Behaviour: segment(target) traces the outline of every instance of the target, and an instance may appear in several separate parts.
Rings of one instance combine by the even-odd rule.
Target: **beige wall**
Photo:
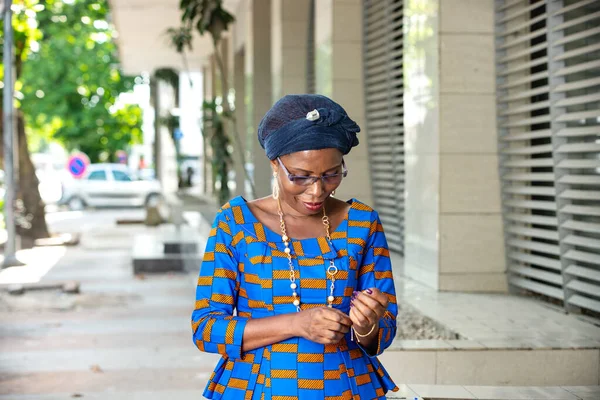
[[[372,204],[372,199],[369,172],[368,151],[365,133],[364,98],[362,56],[362,0],[318,0],[315,9],[316,92],[329,96],[342,105],[351,118],[355,120],[362,129],[359,139],[361,144],[357,147],[345,158],[349,169],[349,175],[336,192],[336,197],[344,200],[354,197],[368,204]]]
[[[408,34],[405,38],[405,76],[407,80],[405,100],[407,198],[406,207],[406,235],[405,274],[440,290],[467,291],[507,291],[501,213],[500,188],[498,172],[495,95],[493,0],[429,0],[411,11],[424,15],[421,19],[405,20]],[[417,2],[409,0],[406,6],[409,13]]]
[[[273,103],[287,94],[306,93],[307,47],[310,0],[272,0],[272,16],[271,35],[272,51],[271,58]]]

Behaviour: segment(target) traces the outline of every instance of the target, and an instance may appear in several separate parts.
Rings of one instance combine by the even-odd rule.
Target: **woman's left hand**
[[[373,329],[374,324],[379,324],[379,320],[384,316],[389,302],[388,297],[377,288],[371,288],[361,292],[354,292],[349,315],[354,327],[355,331],[362,335],[366,334]]]

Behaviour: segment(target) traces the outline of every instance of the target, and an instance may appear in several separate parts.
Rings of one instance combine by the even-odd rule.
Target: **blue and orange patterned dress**
[[[222,354],[203,395],[211,399],[360,399],[364,400],[385,398],[386,391],[398,389],[377,358],[392,342],[396,333],[397,305],[387,242],[377,213],[370,207],[354,199],[344,220],[331,235],[331,245],[325,237],[296,240],[292,239],[291,245],[302,309],[326,306],[330,282],[326,276],[326,268],[332,258],[339,271],[336,276],[333,306],[348,315],[353,292],[376,287],[389,297],[387,314],[380,320],[377,350],[371,355],[347,334],[338,344],[324,345],[299,337],[242,353],[241,348],[244,329],[248,319],[296,312],[291,293],[288,262],[280,234],[272,231],[256,219],[242,197],[237,197],[219,210],[209,237],[197,285],[195,310],[192,315],[193,340],[200,351]]]

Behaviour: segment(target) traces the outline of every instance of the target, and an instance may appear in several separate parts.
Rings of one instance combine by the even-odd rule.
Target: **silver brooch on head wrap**
[[[315,110],[308,112],[306,116],[306,119],[310,121],[315,121],[319,119],[320,117],[319,111],[315,109]]]

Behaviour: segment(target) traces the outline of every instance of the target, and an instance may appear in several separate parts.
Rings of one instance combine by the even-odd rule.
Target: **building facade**
[[[251,169],[258,197],[271,192],[270,166],[256,139],[256,126],[272,104],[284,94],[310,92],[325,94],[340,102],[361,127],[360,144],[346,159],[351,172],[336,195],[341,198],[355,197],[373,205],[380,213],[395,260],[396,272],[441,291],[511,292],[532,294],[563,305],[569,311],[600,314],[600,27],[600,2],[591,0],[252,0],[238,2],[230,8],[236,20],[221,50],[226,61],[229,87],[223,87],[211,57],[204,67],[206,100],[215,95],[234,99],[238,138]],[[249,196],[240,158],[236,156],[236,194]]]

